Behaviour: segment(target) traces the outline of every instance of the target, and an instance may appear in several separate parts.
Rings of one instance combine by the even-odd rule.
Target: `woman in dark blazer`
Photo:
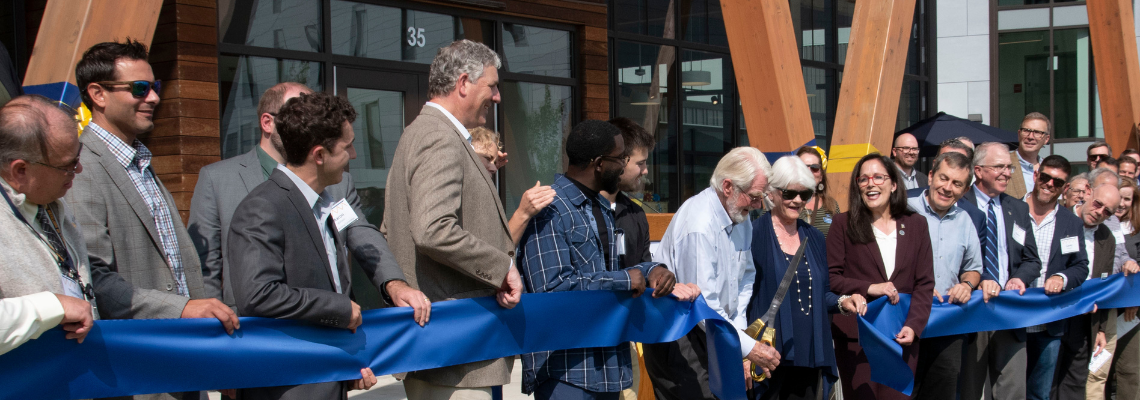
[[[826,379],[822,388],[825,394],[837,377],[829,314],[839,313],[842,306],[845,311],[856,312],[865,301],[859,294],[846,297],[841,305],[840,296],[830,291],[824,234],[798,217],[814,194],[815,180],[812,173],[799,157],[786,156],[773,163],[768,195],[773,204],[771,212],[753,220],[752,253],[756,270],[756,279],[747,313],[748,321],[759,319],[769,309],[783,277],[802,241],[807,242],[803,260],[796,265],[796,271],[781,305],[770,324],[777,330],[773,346],[781,355],[780,365],[772,372],[772,378],[754,385],[749,397],[755,400],[780,399],[816,399],[820,394],[820,379]]]
[[[903,357],[914,371],[917,364],[919,348],[917,339],[925,326],[930,313],[934,283],[931,245],[925,218],[908,209],[905,190],[898,169],[890,159],[879,154],[873,153],[862,158],[854,168],[849,187],[849,212],[837,215],[827,239],[827,256],[830,273],[830,290],[839,295],[861,295],[872,301],[880,297],[887,297],[892,304],[897,304],[899,293],[913,294],[907,318],[895,340],[903,346]],[[870,365],[858,342],[858,328],[855,316],[834,316],[832,326],[837,362],[846,399],[909,399],[906,395],[870,380]]]

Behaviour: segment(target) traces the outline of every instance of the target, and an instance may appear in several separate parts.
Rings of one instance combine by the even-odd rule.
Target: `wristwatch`
[[[962,281],[962,283],[964,283],[968,285],[971,289],[971,290],[975,290],[977,289],[977,285],[973,284],[972,285],[970,281]]]

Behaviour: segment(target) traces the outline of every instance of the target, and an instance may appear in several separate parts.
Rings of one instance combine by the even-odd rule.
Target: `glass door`
[[[349,163],[349,171],[354,180],[362,211],[369,222],[379,227],[382,223],[387,175],[401,135],[406,125],[412,121],[426,101],[426,77],[418,74],[385,72],[338,67],[334,69],[336,83],[335,94],[349,100],[358,114],[353,124],[355,135],[354,146],[358,157]],[[357,303],[366,309],[378,308],[382,306],[380,294],[353,260],[353,290]]]

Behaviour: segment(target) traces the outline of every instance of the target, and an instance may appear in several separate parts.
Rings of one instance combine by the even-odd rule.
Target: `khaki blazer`
[[[1026,193],[1028,192],[1026,183],[1024,179],[1023,172],[1017,151],[1015,150],[1010,152],[1010,156],[1012,161],[1012,167],[1010,179],[1004,193],[1019,200],[1023,199]]]
[[[514,245],[508,230],[508,220],[494,183],[471,146],[445,114],[432,106],[424,106],[417,118],[406,128],[400,139],[387,180],[383,232],[397,261],[411,286],[420,290],[433,301],[490,296],[500,287],[512,265]],[[437,385],[457,387],[484,387],[509,383],[513,357],[409,373],[409,377]]]

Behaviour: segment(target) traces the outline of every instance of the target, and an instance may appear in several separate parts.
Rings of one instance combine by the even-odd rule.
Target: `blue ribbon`
[[[1140,283],[1135,275],[1126,277],[1118,273],[1106,279],[1090,279],[1073,290],[1055,295],[1046,295],[1041,288],[1028,289],[1021,297],[1014,291],[1007,291],[985,303],[980,293],[975,293],[967,304],[953,304],[935,301],[922,337],[927,338],[961,334],[1022,328],[1049,323],[1092,311],[1094,304],[1103,309],[1110,309],[1140,306]],[[908,395],[913,387],[914,374],[902,357],[902,348],[894,339],[895,334],[901,329],[909,311],[910,295],[900,294],[899,304],[890,305],[885,296],[869,303],[866,315],[859,318],[859,341],[869,360],[875,360],[871,365],[871,379]]]
[[[67,82],[58,82],[54,83],[25,86],[22,89],[25,94],[37,94],[67,105],[74,110],[79,107],[81,103],[81,98],[78,87],[74,84]]]
[[[370,366],[376,375],[428,369],[546,350],[611,346],[632,341],[647,343],[669,342],[680,338],[701,321],[707,321],[710,388],[720,399],[745,400],[739,343],[735,328],[707,306],[702,297],[693,303],[651,298],[650,291],[635,299],[627,292],[586,291],[523,295],[520,305],[510,310],[503,309],[490,297],[433,303],[431,322],[422,328],[413,322],[411,308],[394,308],[366,311],[357,333],[288,320],[241,318],[241,329],[228,336],[215,319],[99,320],[81,345],[65,339],[63,330],[56,328],[0,357],[0,399],[59,399],[107,397],[151,393],[289,385],[359,379],[359,370]]]

